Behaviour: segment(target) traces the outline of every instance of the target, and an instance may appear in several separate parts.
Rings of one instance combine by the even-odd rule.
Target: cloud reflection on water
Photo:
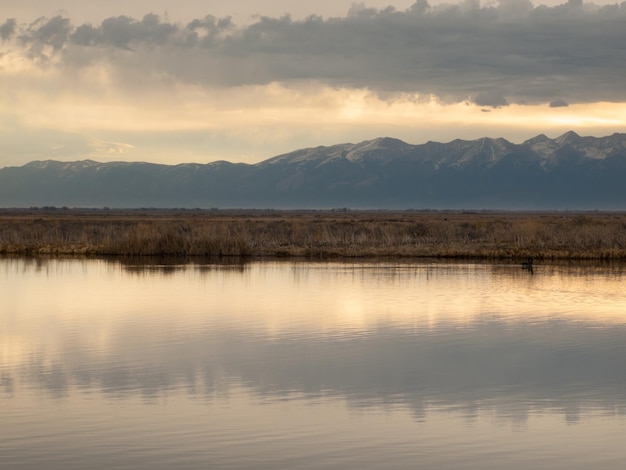
[[[523,423],[531,413],[557,413],[574,423],[588,411],[626,415],[626,362],[626,296],[618,288],[623,279],[623,267],[586,267],[542,266],[533,278],[515,266],[435,264],[417,265],[262,263],[224,267],[217,265],[142,268],[90,261],[52,261],[45,271],[28,269],[19,261],[1,261],[0,275],[26,285],[18,293],[39,289],[41,298],[18,298],[0,315],[4,348],[0,386],[3,394],[19,400],[20,395],[36,389],[58,399],[70,399],[74,393],[98,393],[108,400],[121,400],[140,394],[148,404],[166,394],[183,394],[211,401],[241,386],[260,401],[338,399],[357,409],[407,407],[417,419],[426,419],[430,410],[449,410],[470,418],[491,409],[504,419]],[[100,290],[97,300],[88,299]]]

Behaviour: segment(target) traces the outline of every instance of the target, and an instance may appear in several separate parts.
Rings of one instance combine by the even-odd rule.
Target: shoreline
[[[46,208],[42,209],[0,209],[0,255],[168,256],[177,257],[286,257],[314,259],[324,258],[431,258],[503,260],[522,260],[530,256],[538,260],[626,260],[626,212],[595,212],[431,211],[302,210],[298,211],[258,210],[61,209]]]

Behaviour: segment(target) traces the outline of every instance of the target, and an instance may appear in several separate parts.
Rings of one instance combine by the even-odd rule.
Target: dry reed
[[[413,212],[318,211],[302,212],[244,211],[153,211],[5,210],[0,212],[0,254],[64,254],[145,256],[152,255],[186,256],[267,256],[334,257],[437,257],[516,258],[530,256],[555,259],[626,259],[626,215],[619,213],[563,213]]]

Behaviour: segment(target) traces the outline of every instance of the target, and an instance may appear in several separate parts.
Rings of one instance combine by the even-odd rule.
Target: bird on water
[[[533,257],[528,257],[528,259],[527,261],[522,263],[521,268],[530,271],[531,274],[533,274]]]

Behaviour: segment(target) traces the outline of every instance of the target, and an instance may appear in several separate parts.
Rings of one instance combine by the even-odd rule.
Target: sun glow
[[[219,128],[225,130],[232,127],[261,125],[266,121],[292,126],[325,123],[329,124],[384,125],[412,128],[445,124],[458,124],[479,127],[491,125],[536,128],[571,126],[626,126],[626,103],[600,103],[573,105],[566,108],[549,108],[546,103],[535,105],[513,105],[502,108],[488,109],[468,102],[445,104],[433,97],[422,99],[418,96],[400,95],[384,99],[367,90],[321,87],[315,90],[300,90],[279,84],[240,87],[223,90],[211,90],[190,86],[174,86],[169,93],[139,96],[106,93],[97,97],[90,92],[80,93],[70,89],[47,91],[58,87],[58,78],[41,87],[13,90],[17,108],[3,109],[3,113],[13,113],[23,123],[30,128],[45,127],[68,131],[88,131],[101,130],[154,132]]]

